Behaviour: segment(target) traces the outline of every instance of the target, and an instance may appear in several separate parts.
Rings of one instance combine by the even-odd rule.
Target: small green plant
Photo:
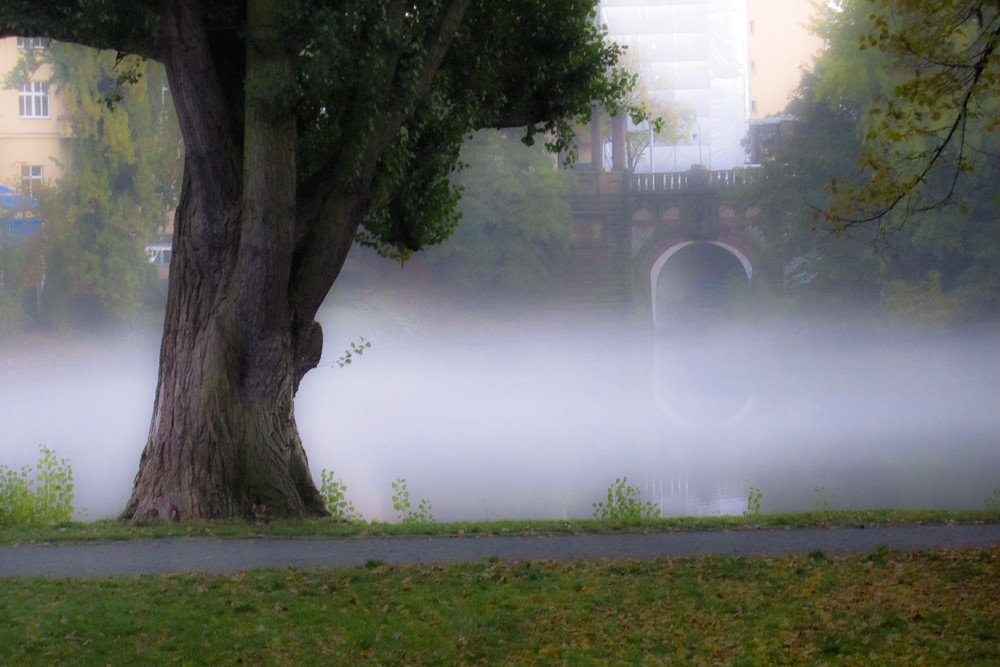
[[[70,521],[73,516],[74,483],[72,469],[66,459],[58,459],[53,451],[43,445],[39,445],[40,457],[33,475],[30,466],[24,466],[18,471],[0,465],[0,525],[9,526],[20,525],[55,524]]]
[[[627,484],[627,477],[617,478],[613,485],[608,488],[606,502],[593,503],[594,510],[593,518],[603,520],[628,520],[660,518],[660,511],[655,502],[643,500],[641,491]]]
[[[352,341],[349,348],[345,352],[336,362],[341,368],[351,364],[355,355],[362,356],[365,350],[371,348],[371,343],[363,337],[359,337],[357,341]]]
[[[426,499],[420,499],[416,511],[412,510],[410,496],[405,479],[400,477],[396,481],[392,482],[393,494],[392,498],[394,510],[398,513],[400,519],[404,524],[423,523],[431,523],[435,521],[432,512],[432,504]]]
[[[326,508],[334,519],[342,521],[363,521],[363,517],[355,509],[354,505],[347,498],[347,485],[340,479],[335,477],[334,472],[323,469],[321,473],[321,480],[320,493]]]
[[[399,478],[391,484],[394,492],[392,496],[393,507],[395,511],[401,515],[404,515],[410,511],[411,505],[409,494],[404,478]]]
[[[747,506],[744,511],[744,515],[751,516],[760,516],[761,506],[762,493],[760,489],[750,485],[747,501]]]
[[[816,495],[815,511],[818,513],[829,513],[832,509],[835,498],[832,494],[828,495],[825,491],[825,487],[821,485],[817,485],[813,488]]]

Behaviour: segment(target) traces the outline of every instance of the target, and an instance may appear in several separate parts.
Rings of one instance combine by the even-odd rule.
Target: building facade
[[[686,118],[686,136],[674,144],[655,143],[641,171],[665,172],[685,171],[697,163],[716,170],[745,164],[745,155],[740,143],[746,133],[749,109],[746,67],[746,0],[601,0],[601,18],[607,27],[610,39],[627,47],[628,57],[655,105],[666,105],[681,110]]]
[[[781,113],[798,85],[802,71],[822,48],[822,40],[810,32],[810,26],[818,10],[813,0],[601,0],[600,19],[607,27],[610,39],[627,47],[630,66],[637,70],[641,84],[655,102],[680,110],[687,122],[686,134],[675,144],[655,143],[644,159],[637,162],[636,171],[683,172],[697,164],[713,169],[728,169],[749,163],[745,146],[752,121]]]
[[[748,26],[748,81],[751,119],[760,119],[781,114],[798,86],[804,69],[810,67],[813,59],[824,48],[823,39],[809,30],[819,11],[814,0],[747,0]]]
[[[39,186],[57,181],[68,166],[69,152],[67,144],[69,133],[59,98],[48,82],[50,75],[48,65],[42,65],[31,77],[31,81],[23,82],[14,88],[0,88],[0,184],[17,193],[32,196]],[[0,76],[5,76],[13,70],[26,49],[44,49],[48,47],[48,39],[24,37],[8,37],[0,39]]]

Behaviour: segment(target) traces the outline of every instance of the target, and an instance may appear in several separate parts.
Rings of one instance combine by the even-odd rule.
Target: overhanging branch
[[[962,78],[963,90],[954,120],[944,129],[944,134],[930,150],[916,154],[924,164],[916,174],[898,188],[886,203],[870,213],[859,217],[846,217],[834,216],[830,219],[837,223],[837,230],[842,231],[874,223],[878,225],[875,236],[880,239],[885,233],[885,221],[902,205],[915,195],[915,191],[923,184],[927,183],[930,176],[943,160],[949,147],[957,141],[958,147],[948,187],[945,193],[929,202],[906,206],[903,215],[907,216],[929,211],[946,203],[953,197],[965,160],[965,144],[966,130],[973,99],[990,62],[1000,45],[1000,26],[995,26],[987,35],[983,47],[975,56],[974,62],[964,67],[970,73]]]
[[[104,3],[84,2],[68,2],[64,0],[4,0],[0,5],[0,36],[40,36],[102,49],[109,49],[155,59],[159,58],[159,23],[158,2],[147,0],[117,3],[111,12]]]
[[[341,168],[341,155],[334,156],[299,188],[299,209],[296,238],[297,242],[290,295],[298,319],[310,321],[338,275],[357,228],[369,205],[369,192],[380,160],[414,111],[426,98],[470,4],[470,0],[452,0],[443,10],[424,39],[426,55],[409,93],[404,91],[398,76],[399,59],[394,59],[389,85],[385,87],[382,99],[386,101],[386,111],[368,136],[357,173],[346,177]]]

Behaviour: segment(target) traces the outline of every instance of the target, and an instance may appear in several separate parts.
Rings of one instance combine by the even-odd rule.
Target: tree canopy
[[[163,62],[185,146],[184,173],[173,238],[173,255],[153,420],[126,516],[171,519],[272,515],[310,516],[325,513],[294,423],[293,398],[302,376],[320,361],[323,333],[314,319],[356,238],[389,256],[404,258],[417,249],[444,239],[454,227],[458,192],[449,180],[465,136],[479,128],[524,127],[527,143],[540,136],[553,151],[570,147],[573,125],[587,119],[595,103],[618,112],[634,77],[615,67],[621,50],[603,40],[593,1],[567,0],[201,0],[81,0],[77,2],[13,0],[0,5],[0,34],[37,35],[138,55]]]

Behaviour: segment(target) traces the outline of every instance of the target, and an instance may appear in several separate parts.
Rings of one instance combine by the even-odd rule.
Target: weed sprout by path
[[[747,506],[744,515],[751,516],[759,516],[761,511],[761,505],[762,493],[760,489],[753,486],[751,486],[748,493]]]
[[[355,510],[354,504],[347,499],[347,486],[343,481],[335,476],[332,470],[322,469],[321,477],[320,493],[325,506],[333,519],[343,521],[364,521],[363,516]]]
[[[405,479],[400,477],[391,484],[394,491],[392,498],[394,509],[399,515],[403,524],[420,523],[431,523],[435,521],[433,516],[431,503],[426,499],[421,499],[416,510],[412,510],[409,491]]]

